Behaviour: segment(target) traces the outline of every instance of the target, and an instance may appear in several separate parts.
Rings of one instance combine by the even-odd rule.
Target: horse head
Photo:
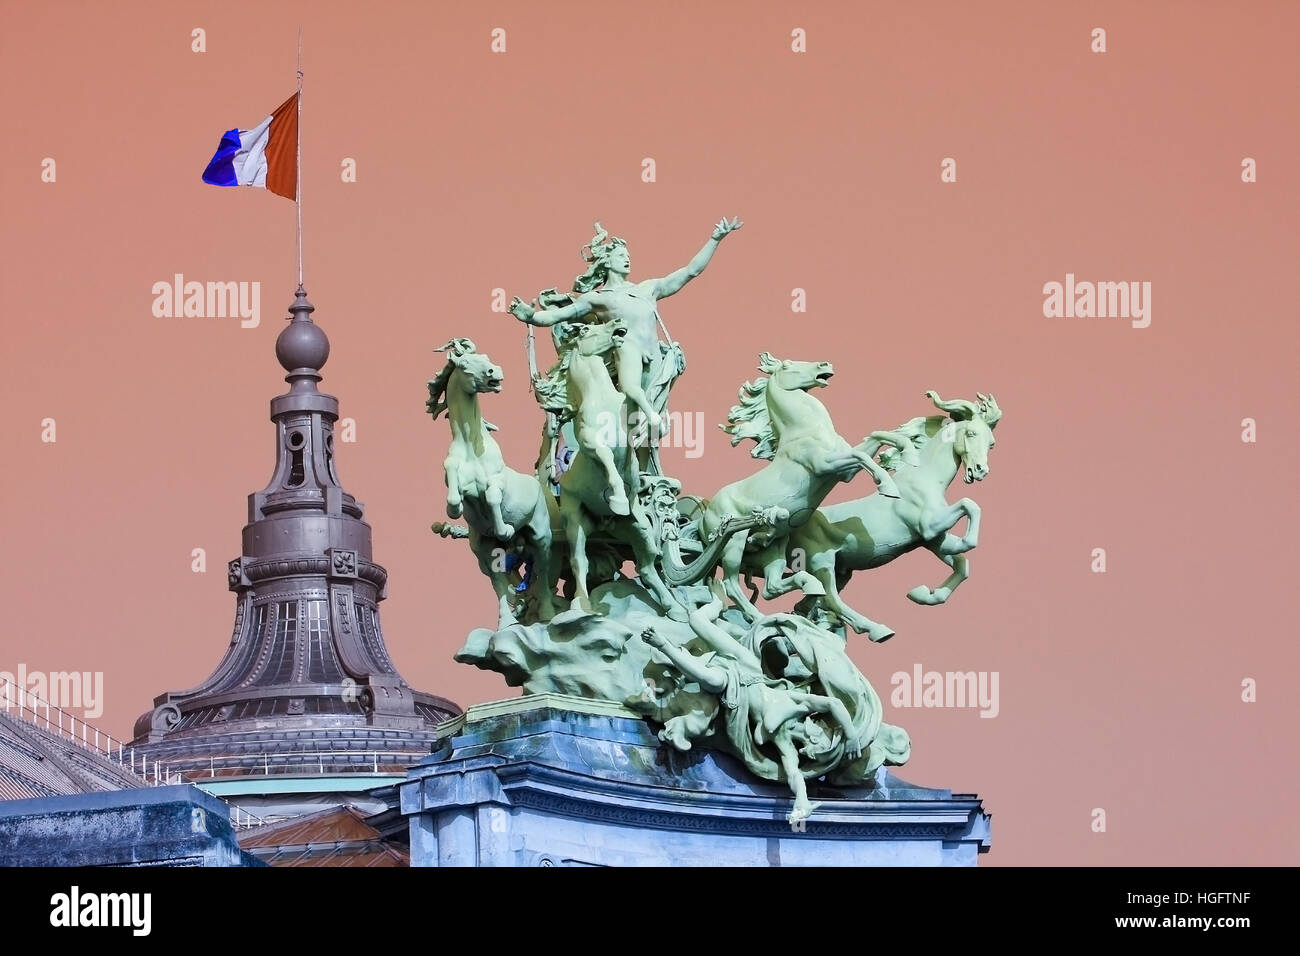
[[[623,324],[616,322],[586,323],[578,330],[574,346],[580,355],[587,357],[607,354],[619,345],[627,333],[627,329]]]
[[[936,406],[947,413],[952,420],[944,426],[941,433],[944,440],[952,443],[955,454],[965,469],[964,482],[969,483],[982,480],[989,474],[988,456],[990,450],[997,442],[991,430],[1001,418],[1001,411],[992,395],[977,393],[978,403],[965,400],[942,400],[936,391],[928,391],[927,396]]]
[[[731,436],[731,444],[735,446],[745,439],[755,440],[755,448],[751,450],[751,457],[771,460],[775,455],[783,431],[792,428],[802,430],[830,428],[829,416],[819,401],[805,394],[813,389],[825,387],[834,373],[832,363],[779,359],[764,351],[760,356],[759,371],[766,373],[768,378],[744,383],[739,392],[740,403],[732,408],[722,430]]]
[[[429,397],[426,403],[426,410],[436,419],[447,407],[447,392],[453,389],[469,395],[481,393],[500,393],[504,378],[503,370],[484,353],[477,352],[474,343],[466,338],[456,338],[434,351],[448,354],[448,362],[436,377],[428,382]]]
[[[769,353],[765,352],[760,355],[759,370],[769,375],[770,386],[786,391],[807,391],[814,388],[826,387],[834,373],[833,363],[777,359]]]

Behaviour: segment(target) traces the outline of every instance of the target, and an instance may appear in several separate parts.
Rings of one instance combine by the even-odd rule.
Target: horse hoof
[[[608,502],[610,511],[615,515],[626,516],[630,515],[630,507],[628,499],[623,494],[615,497],[611,497]]]
[[[883,625],[876,625],[878,626],[868,628],[866,633],[870,641],[877,643],[882,643],[895,636],[895,631]]]
[[[931,591],[927,586],[919,586],[914,588],[907,593],[907,598],[912,601],[919,604],[928,605],[933,603]]]

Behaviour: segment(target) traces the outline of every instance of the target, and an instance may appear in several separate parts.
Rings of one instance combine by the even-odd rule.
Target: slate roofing
[[[129,770],[95,751],[4,709],[0,709],[0,799],[9,800],[145,787],[145,781]]]

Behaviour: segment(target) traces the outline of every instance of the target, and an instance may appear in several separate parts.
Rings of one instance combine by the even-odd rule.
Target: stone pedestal
[[[222,801],[187,784],[57,796],[0,802],[0,866],[201,866],[240,867],[265,865],[240,848],[229,821],[228,809]]]
[[[882,768],[872,789],[831,788],[810,782],[810,797],[821,804],[801,826],[786,822],[793,803],[788,787],[758,780],[729,755],[701,749],[681,753],[661,744],[646,721],[617,705],[555,695],[541,695],[470,707],[458,732],[439,751],[412,768],[400,789],[400,808],[410,825],[411,866],[725,865],[766,866],[973,865],[990,844],[990,819],[977,796],[913,786]]]

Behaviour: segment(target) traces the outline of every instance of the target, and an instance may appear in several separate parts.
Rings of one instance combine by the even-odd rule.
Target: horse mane
[[[582,327],[580,323],[562,322],[552,327],[553,341],[559,360],[546,372],[533,378],[531,384],[535,399],[543,410],[557,416],[561,422],[572,420],[575,410],[569,405],[567,380],[576,341]]]
[[[556,415],[562,423],[573,418],[574,410],[568,402],[567,376],[572,350],[562,353],[560,360],[546,373],[532,379],[532,388],[536,401],[543,410]]]
[[[426,409],[433,419],[437,420],[443,411],[447,410],[446,391],[451,376],[456,368],[456,359],[477,351],[473,341],[464,337],[457,337],[433,351],[448,353],[448,360],[441,371],[427,383],[429,395],[426,405]]]
[[[453,358],[449,358],[441,371],[427,383],[429,396],[425,408],[435,421],[440,417],[441,413],[447,409],[446,390],[451,376],[455,370],[455,363]]]
[[[535,398],[544,410],[558,416],[562,422],[571,420],[575,413],[568,400],[568,375],[579,339],[588,327],[588,323],[574,322],[561,322],[552,327],[553,340],[559,360],[545,375],[534,378],[532,382]],[[608,368],[613,362],[614,349],[612,345],[603,355],[603,360]],[[611,368],[611,381],[616,372]]]
[[[908,438],[913,448],[919,451],[940,429],[949,419],[944,415],[916,417],[892,430]],[[894,447],[886,445],[879,456],[879,464],[892,473],[902,461],[902,451]]]
[[[769,379],[761,379],[742,384],[739,393],[740,404],[731,407],[726,424],[719,426],[723,431],[731,436],[730,444],[734,447],[745,439],[753,439],[756,443],[751,452],[751,457],[769,460],[773,460],[777,447],[777,436],[768,411],[766,398]]]

